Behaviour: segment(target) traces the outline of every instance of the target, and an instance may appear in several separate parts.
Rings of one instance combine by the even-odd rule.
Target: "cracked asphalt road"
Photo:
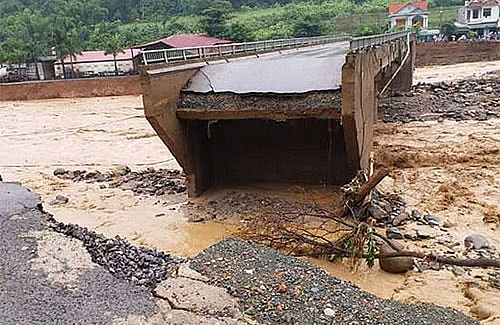
[[[80,267],[76,279],[71,285],[53,280],[59,278],[44,270],[46,266],[34,267],[35,261],[39,259],[40,239],[34,234],[47,232],[48,228],[46,217],[39,208],[40,200],[38,196],[17,184],[0,182],[0,257],[0,324],[10,325],[15,324],[112,324],[114,319],[125,318],[130,315],[152,315],[155,310],[155,299],[148,288],[133,285],[126,281],[115,278],[103,268],[94,264],[90,268]],[[60,273],[68,272],[71,265],[65,265],[62,253],[58,251],[58,247],[54,247],[53,257],[61,266],[54,271]],[[78,245],[73,243],[72,249],[78,252]]]

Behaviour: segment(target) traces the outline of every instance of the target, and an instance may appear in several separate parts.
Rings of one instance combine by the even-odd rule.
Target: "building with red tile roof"
[[[428,4],[425,0],[420,2],[416,2],[398,3],[389,4],[389,16],[391,20],[391,28],[397,28],[410,29],[416,25],[425,30],[428,28]]]
[[[204,46],[209,46],[227,44],[233,43],[233,41],[221,39],[205,35],[199,34],[178,34],[172,36],[155,41],[133,47],[137,49],[150,50],[156,49],[177,48],[195,47]]]

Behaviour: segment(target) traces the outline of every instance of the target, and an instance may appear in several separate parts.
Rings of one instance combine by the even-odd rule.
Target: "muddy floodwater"
[[[141,96],[118,97],[11,102],[0,102],[0,173],[4,181],[17,181],[42,195],[45,209],[62,222],[75,223],[108,236],[119,235],[136,244],[168,251],[180,256],[193,256],[213,243],[230,236],[239,226],[234,222],[224,222],[213,218],[200,222],[188,222],[187,195],[183,193],[160,196],[137,196],[131,191],[94,182],[73,182],[53,175],[55,168],[110,171],[125,165],[134,170],[153,168],[180,169],[176,161],[154,132],[144,116]],[[500,196],[500,161],[498,149],[500,145],[500,120],[476,121],[415,122],[404,124],[389,123],[376,125],[375,148],[375,161],[391,170],[391,176],[380,185],[383,191],[400,193],[410,207],[430,212],[455,225],[447,231],[458,242],[471,233],[480,233],[488,238],[491,246],[500,249],[500,232],[495,217],[499,218]],[[311,260],[340,278],[351,281],[373,294],[410,303],[429,302],[458,309],[474,316],[470,309],[479,306],[495,311],[481,322],[485,324],[500,324],[500,290],[486,282],[487,270],[476,270],[460,275],[448,270],[416,272],[412,271],[404,275],[389,274],[380,270],[377,265],[371,269],[363,267],[356,273],[352,273],[347,265]],[[436,81],[440,77],[450,80],[461,76],[498,69],[500,62],[463,65],[417,70],[418,81]],[[304,194],[294,187],[279,194],[288,199],[292,197],[304,198]],[[60,205],[49,204],[59,194],[69,198],[68,203]],[[315,188],[314,195],[317,200],[327,200],[328,193]],[[421,245],[434,246],[420,243],[409,243],[419,249]],[[490,217],[490,222],[484,222],[485,217]],[[421,157],[415,153],[428,153]],[[458,159],[468,155],[471,159]],[[262,189],[266,195],[270,189]]]

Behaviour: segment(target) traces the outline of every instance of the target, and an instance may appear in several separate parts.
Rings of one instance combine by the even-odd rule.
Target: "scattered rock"
[[[427,239],[431,238],[431,235],[426,232],[422,230],[418,229],[417,231],[416,229],[416,235],[418,239]]]
[[[494,89],[490,86],[488,86],[483,89],[484,92],[489,94],[493,92]]]
[[[56,176],[63,175],[67,173],[68,172],[64,169],[62,168],[58,168],[54,170],[53,174]]]
[[[471,249],[478,250],[484,248],[488,248],[489,246],[487,239],[483,236],[478,234],[473,234],[475,235],[470,235],[465,238],[464,240],[464,244],[467,249]]]
[[[428,225],[433,226],[439,226],[439,220],[436,216],[429,214],[425,214],[427,215],[424,215],[423,219]]]
[[[63,224],[50,217],[49,220],[53,225],[55,231],[80,240],[90,255],[93,262],[105,267],[114,276],[121,279],[126,279],[135,284],[151,287],[155,287],[157,284],[166,279],[183,259],[173,256],[161,251],[135,246],[128,242],[118,236],[112,238],[108,238],[80,226],[71,224]]]
[[[124,190],[131,190],[137,195],[154,195],[159,196],[169,194],[176,194],[186,192],[185,178],[179,170],[173,170],[149,168],[143,171],[136,172],[132,172],[128,166],[120,166],[108,173],[102,173],[98,171],[86,171],[78,170],[70,171],[59,168],[54,171],[54,175],[62,179],[69,179],[75,182],[85,181],[86,182],[96,182],[98,183],[107,182],[109,187],[120,188]]]
[[[117,175],[123,176],[131,172],[131,170],[128,166],[124,165],[122,165],[113,169],[111,173]]]
[[[392,223],[394,226],[398,226],[402,224],[403,222],[409,218],[409,215],[406,211],[399,214],[398,215],[393,221]]]
[[[444,119],[459,120],[465,120],[469,119],[478,120],[483,120],[500,117],[500,111],[491,108],[498,108],[498,98],[500,86],[500,72],[496,72],[482,77],[478,83],[470,79],[465,79],[455,82],[447,84],[445,82],[433,83],[420,83],[414,86],[411,92],[413,98],[409,101],[407,97],[395,96],[385,99],[379,101],[379,117],[385,122],[404,122],[433,120],[444,121]],[[435,100],[438,96],[439,100]]]
[[[413,258],[409,257],[391,257],[387,258],[381,257],[379,260],[379,265],[381,269],[387,272],[392,273],[404,273],[410,270],[412,270],[414,265]],[[395,252],[393,248],[386,244],[383,244],[379,249],[379,253],[381,254]]]
[[[452,273],[456,276],[461,276],[465,274],[465,270],[461,267],[457,266],[452,266],[452,270],[451,268]]]
[[[404,235],[397,229],[391,227],[386,229],[386,237],[390,239],[403,239],[404,237]]]
[[[422,217],[421,213],[417,210],[413,209],[411,212],[411,218],[416,221],[420,220]]]
[[[372,201],[369,206],[368,210],[372,217],[376,219],[377,220],[383,220],[387,218],[387,212],[378,204],[374,201]]]
[[[205,218],[202,216],[198,214],[192,214],[188,216],[188,222],[196,223],[205,221]]]
[[[334,317],[335,315],[335,311],[331,308],[325,308],[324,311],[323,311],[326,316],[330,317]]]
[[[69,198],[66,197],[62,195],[58,194],[59,195],[56,195],[55,199],[50,202],[49,201],[49,205],[55,206],[58,205],[63,205],[69,202]]]
[[[280,283],[278,289],[280,293],[286,293],[287,291],[287,287],[285,283]]]
[[[484,320],[488,318],[492,315],[493,312],[488,308],[479,303],[479,304],[471,308],[470,311],[473,314],[480,320]]]

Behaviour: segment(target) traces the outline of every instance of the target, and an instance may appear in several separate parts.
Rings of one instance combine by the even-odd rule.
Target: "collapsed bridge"
[[[408,32],[359,39],[331,38],[330,41],[312,42],[311,46],[290,49],[286,47],[279,51],[238,57],[233,44],[231,57],[223,60],[179,64],[174,65],[170,62],[145,66],[142,75],[145,113],[148,120],[183,168],[187,176],[189,195],[196,196],[213,187],[267,183],[311,184],[340,185],[351,179],[360,168],[366,168],[372,144],[373,124],[376,119],[378,93],[391,85],[392,90],[408,90],[411,86],[414,61],[414,41]],[[193,49],[186,49],[183,57],[193,53]]]

